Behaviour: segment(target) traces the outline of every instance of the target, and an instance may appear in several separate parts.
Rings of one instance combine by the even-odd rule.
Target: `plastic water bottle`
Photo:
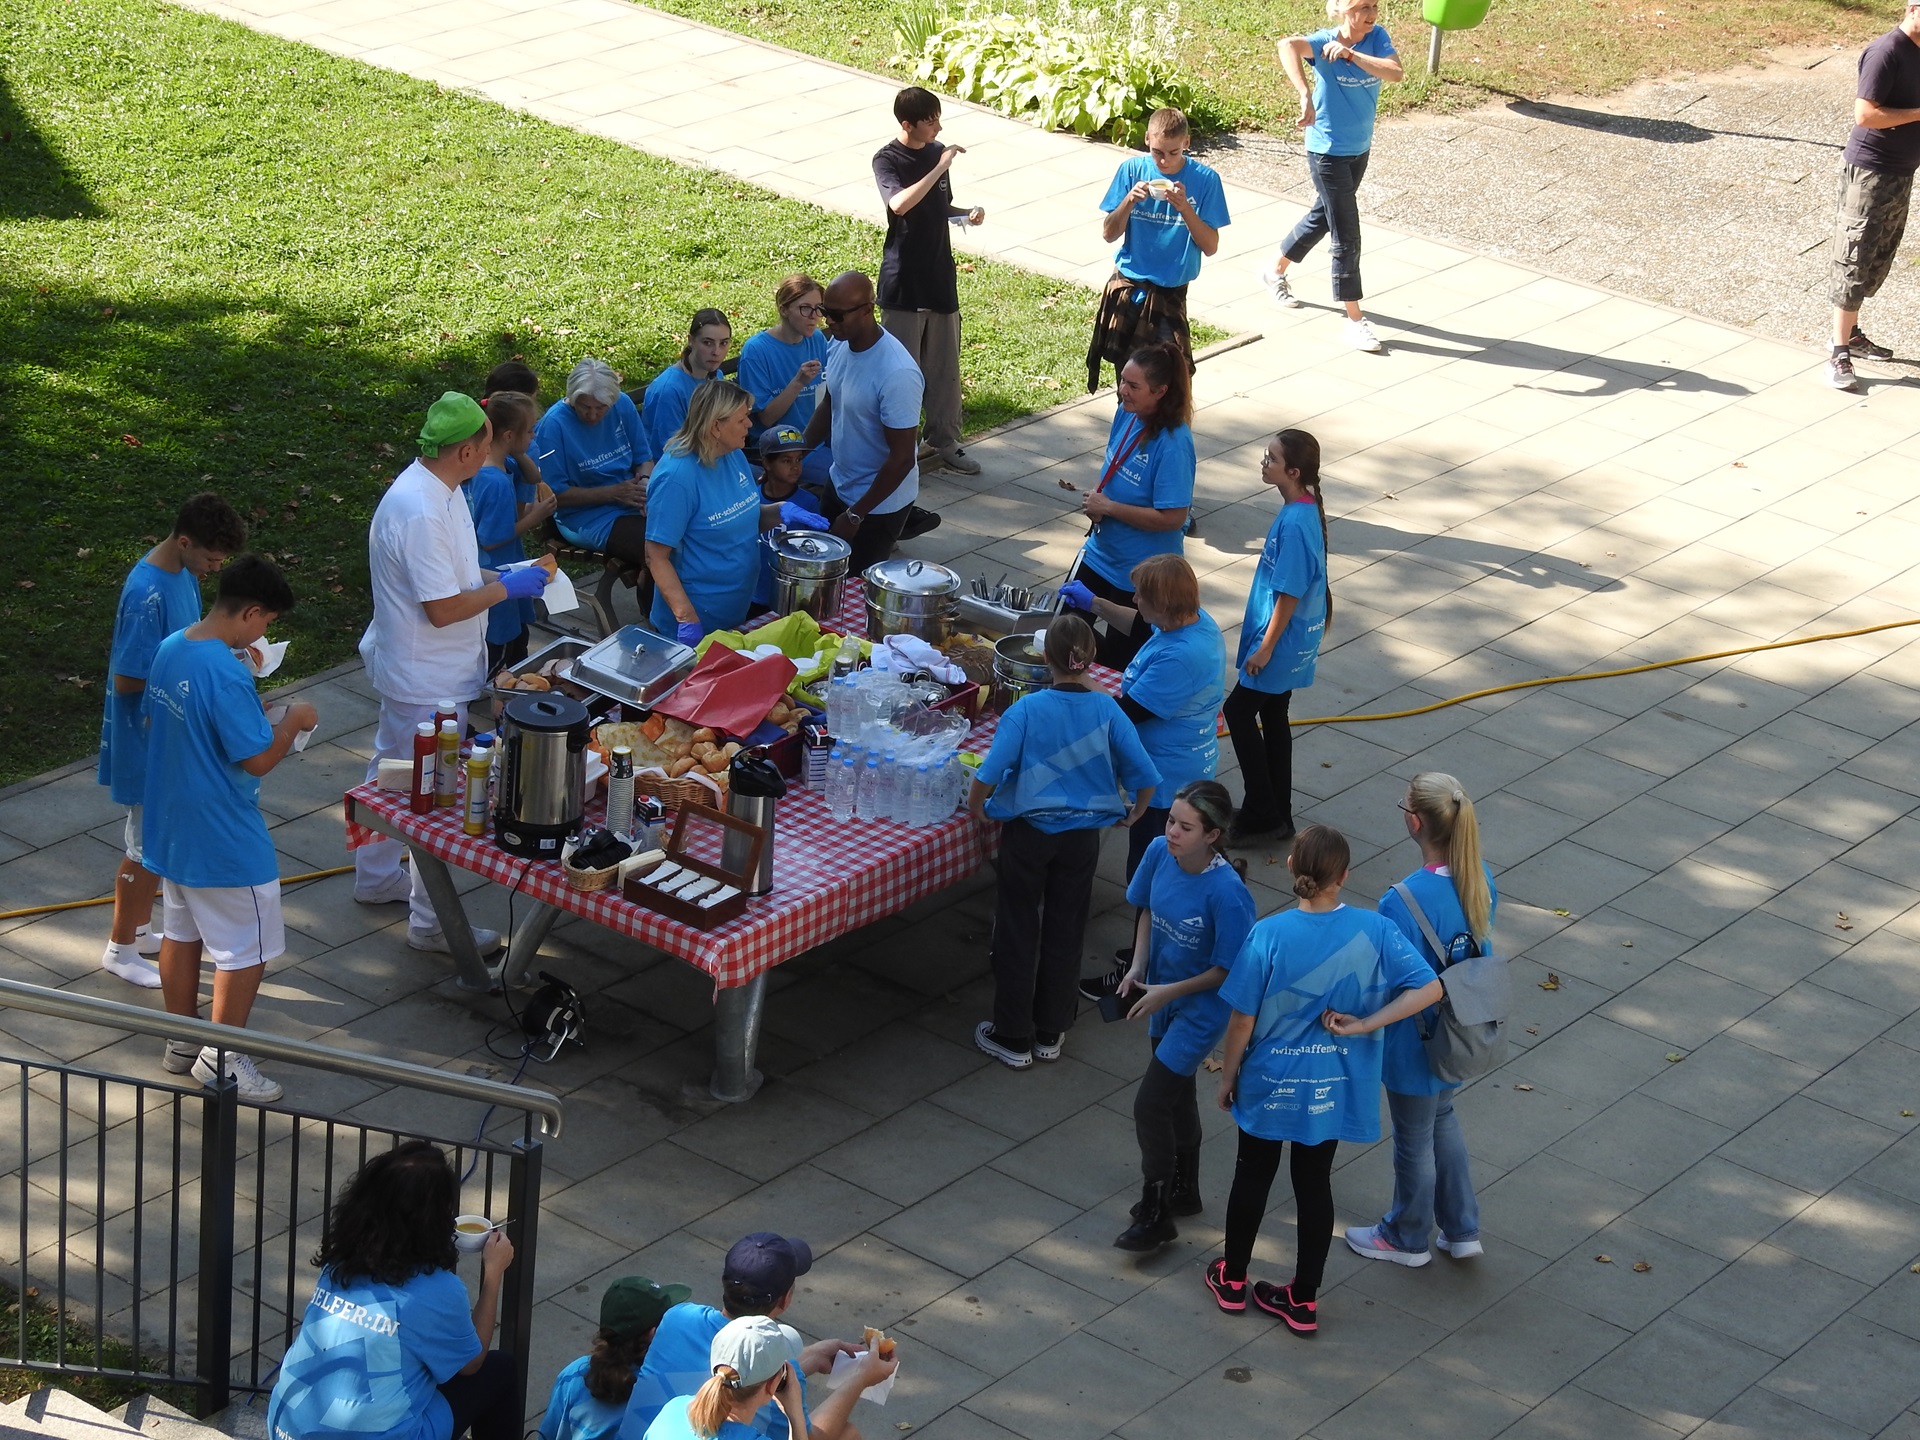
[[[917,828],[925,828],[934,822],[931,813],[932,791],[932,779],[930,762],[922,761],[914,769],[909,807],[909,824]]]
[[[830,814],[835,820],[844,821],[853,817],[855,805],[856,774],[854,764],[850,758],[842,757],[830,762],[827,795],[827,802]]]
[[[828,728],[830,734],[837,738],[849,736],[854,728],[854,718],[851,712],[855,697],[851,680],[843,676],[832,679],[827,688],[826,697]]]
[[[856,814],[865,819],[879,819],[878,807],[880,776],[880,760],[870,755],[858,772],[855,805]]]
[[[906,796],[903,792],[909,788],[904,782],[904,775],[895,749],[890,748],[885,751],[882,766],[879,805],[879,817],[900,822],[905,822]]]

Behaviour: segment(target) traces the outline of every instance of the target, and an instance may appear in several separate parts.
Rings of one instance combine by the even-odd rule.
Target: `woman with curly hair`
[[[489,1234],[481,1253],[479,1297],[470,1307],[454,1242],[458,1182],[443,1152],[426,1141],[409,1141],[370,1159],[342,1191],[313,1262],[321,1274],[271,1396],[267,1419],[269,1433],[286,1440],[455,1440],[470,1430],[475,1440],[519,1440],[513,1360],[503,1352],[489,1350],[503,1277],[515,1248],[499,1229]]]

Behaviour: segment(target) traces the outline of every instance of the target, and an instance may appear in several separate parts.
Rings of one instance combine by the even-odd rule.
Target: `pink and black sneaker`
[[[1230,1281],[1225,1277],[1225,1262],[1224,1258],[1213,1261],[1204,1272],[1204,1282],[1215,1298],[1220,1309],[1230,1313],[1244,1312],[1247,1307],[1247,1294],[1248,1288],[1246,1280]]]
[[[1281,1287],[1258,1281],[1253,1288],[1253,1298],[1259,1308],[1279,1318],[1296,1334],[1307,1336],[1317,1333],[1317,1300],[1297,1301],[1293,1298],[1291,1284]]]

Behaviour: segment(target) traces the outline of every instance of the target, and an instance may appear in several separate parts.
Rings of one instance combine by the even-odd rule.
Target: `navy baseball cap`
[[[743,1237],[727,1252],[722,1281],[769,1300],[777,1300],[792,1288],[796,1279],[810,1270],[813,1258],[810,1247],[803,1241],[768,1232],[757,1232]]]
[[[809,448],[802,432],[790,426],[783,426],[762,434],[759,447],[762,455],[798,452],[804,452]]]

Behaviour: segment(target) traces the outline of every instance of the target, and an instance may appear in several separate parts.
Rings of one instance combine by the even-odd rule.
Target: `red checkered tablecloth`
[[[797,789],[779,803],[772,891],[749,902],[741,916],[705,932],[628,901],[613,889],[585,894],[569,886],[558,863],[509,855],[488,836],[468,836],[460,826],[461,806],[414,814],[405,794],[362,785],[345,793],[348,846],[357,847],[381,837],[361,821],[369,814],[435,857],[642,941],[706,970],[720,986],[737,986],[816,945],[898,911],[972,874],[997,846],[997,826],[982,829],[962,810],[938,826],[913,828],[889,821],[832,818],[821,795]],[[864,635],[864,605],[859,581],[849,581],[829,628]],[[998,717],[989,713],[969,732],[963,748],[983,753],[991,743]],[[1118,691],[1118,674],[1096,668],[1094,679],[1109,691]],[[598,800],[589,809],[589,822],[602,818]]]

